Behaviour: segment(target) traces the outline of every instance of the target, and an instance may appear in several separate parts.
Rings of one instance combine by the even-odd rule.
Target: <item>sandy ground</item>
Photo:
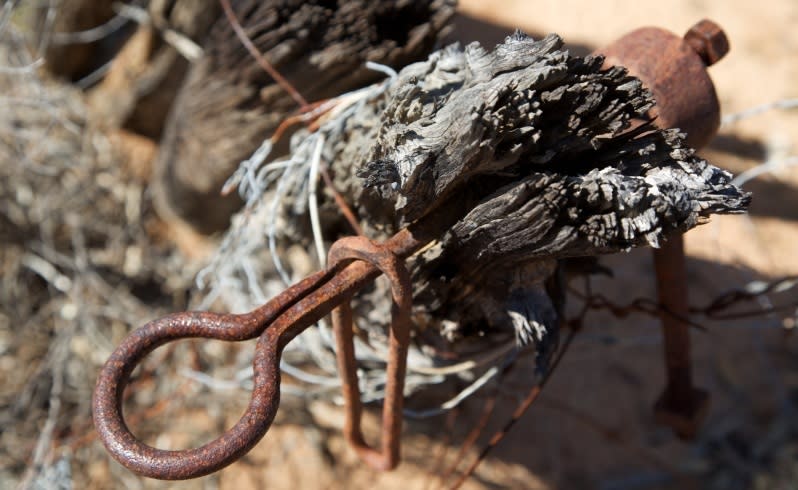
[[[798,479],[798,424],[794,415],[798,396],[798,343],[783,315],[732,322],[707,322],[708,332],[693,332],[696,383],[711,393],[712,405],[699,439],[687,444],[653,422],[652,406],[663,386],[662,346],[657,321],[641,314],[619,319],[603,313],[590,314],[587,323],[539,400],[462,488],[662,489],[671,488],[794,488]],[[798,3],[794,0],[745,1],[685,0],[665,2],[564,0],[560,2],[461,0],[461,14],[450,37],[464,41],[479,40],[491,46],[517,27],[536,37],[557,31],[575,51],[583,55],[642,25],[657,25],[681,34],[700,18],[712,18],[724,27],[733,45],[730,54],[711,70],[725,115],[798,96]],[[137,478],[102,454],[90,464],[72,469],[95,488],[217,488],[224,489],[287,488],[436,488],[443,470],[452,462],[465,437],[479,418],[485,396],[476,396],[451,416],[406,423],[402,464],[394,473],[375,473],[362,465],[341,438],[342,412],[321,401],[305,408],[285,400],[276,424],[260,444],[239,462],[212,476],[186,482],[161,482]],[[798,273],[798,168],[768,174],[745,185],[756,194],[749,216],[719,217],[687,235],[691,304],[702,305],[721,292],[752,280]],[[771,110],[724,126],[713,143],[701,153],[713,163],[737,173],[768,161],[786,161],[798,153],[798,111]],[[595,288],[619,303],[656,294],[649,250],[605,258],[615,277],[597,280]],[[210,438],[222,429],[217,412],[227,413],[228,427],[245,407],[247,393],[231,392],[228,400],[206,412],[168,412],[171,430],[153,441],[160,447],[179,447],[188,434],[200,432]],[[531,384],[531,363],[522,361],[505,379],[498,394],[499,406],[481,437],[479,447],[504,423]],[[377,434],[377,417],[367,419],[367,434]],[[472,447],[463,459],[470,460],[479,450]]]

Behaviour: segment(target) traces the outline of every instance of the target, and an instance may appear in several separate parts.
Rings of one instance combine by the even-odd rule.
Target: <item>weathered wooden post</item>
[[[233,213],[242,206],[236,193],[220,196],[221,187],[243,159],[247,159],[295,108],[296,104],[255,62],[236,36],[227,18],[219,16],[203,43],[205,55],[192,66],[171,113],[157,161],[154,190],[159,211],[163,216],[187,222],[199,232],[209,234],[225,230]],[[332,97],[378,80],[382,75],[363,66],[367,60],[399,68],[428,55],[454,11],[454,0],[428,0],[413,2],[361,0],[335,3],[316,1],[298,3],[285,0],[254,1],[241,0],[231,2],[237,16],[258,50],[311,102]],[[282,138],[275,155],[285,154],[287,138]]]

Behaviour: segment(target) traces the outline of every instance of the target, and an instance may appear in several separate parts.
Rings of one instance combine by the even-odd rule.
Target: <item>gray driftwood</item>
[[[382,237],[404,225],[421,222],[438,230],[439,240],[412,260],[417,323],[427,323],[450,340],[477,331],[499,330],[515,335],[522,343],[543,338],[541,333],[554,327],[557,316],[545,285],[552,280],[556,260],[617,252],[641,245],[656,246],[671,233],[680,233],[707,220],[710,214],[744,212],[750,196],[729,184],[730,175],[699,158],[685,145],[678,130],[657,130],[648,121],[632,130],[631,121],[642,119],[654,101],[639,81],[617,67],[601,72],[602,58],[570,56],[554,34],[538,42],[518,33],[490,52],[475,44],[450,47],[402,70],[384,97],[351,118],[341,129],[348,134],[333,137],[331,161],[336,180],[347,192],[370,233]]]
[[[185,220],[203,233],[225,230],[232,214],[241,204],[236,194],[223,198],[219,195],[222,185],[241,161],[249,156],[296,107],[296,103],[260,68],[235,35],[227,19],[221,15],[203,43],[205,56],[192,67],[170,117],[157,163],[156,194],[160,209],[166,214]],[[454,0],[404,0],[359,0],[343,2],[278,0],[239,0],[231,2],[238,17],[256,46],[275,67],[311,102],[331,97],[375,81],[381,75],[363,66],[367,60],[398,67],[425,57],[432,49],[440,32],[454,11]]]

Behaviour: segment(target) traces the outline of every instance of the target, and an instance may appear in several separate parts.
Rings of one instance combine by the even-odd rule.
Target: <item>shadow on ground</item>
[[[696,441],[683,442],[653,421],[653,405],[664,386],[663,347],[657,320],[639,313],[621,319],[599,312],[590,314],[572,347],[537,402],[490,455],[491,460],[523,466],[554,488],[643,489],[699,488],[732,490],[748,488],[767,474],[771,478],[783,471],[778,468],[795,451],[798,425],[794,417],[798,397],[798,340],[783,328],[780,316],[762,316],[734,321],[719,322],[693,317],[708,330],[692,332],[695,383],[711,393],[711,409]],[[594,280],[595,289],[620,305],[639,297],[655,298],[654,279],[649,250],[636,250],[632,253],[604,258],[616,276]],[[761,278],[753,271],[692,258],[688,261],[691,305],[704,306],[720,293]],[[480,448],[508,419],[533,382],[534,365],[529,358],[519,362],[496,390],[498,408],[480,438]],[[409,423],[410,427],[442,440],[447,437],[446,425],[455,427],[448,456],[452,458],[460,443],[479,419],[489,391],[471,399],[460,410],[454,424],[442,417],[434,421]],[[476,477],[484,485],[498,488],[506,483],[479,469]],[[788,292],[775,300],[795,300]],[[757,309],[758,304],[741,305],[747,309]]]

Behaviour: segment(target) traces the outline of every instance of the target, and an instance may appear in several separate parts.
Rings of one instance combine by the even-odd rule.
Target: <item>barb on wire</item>
[[[753,281],[741,288],[731,290],[720,295],[703,307],[695,307],[690,309],[691,313],[703,314],[708,318],[716,320],[738,319],[787,311],[791,311],[798,307],[798,299],[785,305],[765,307],[754,310],[748,310],[740,312],[723,313],[737,305],[753,301],[767,295],[782,293],[794,289],[798,283],[798,276],[787,276],[769,281]]]
[[[672,312],[655,300],[643,297],[634,299],[627,303],[622,305],[614,302],[603,295],[597,293],[593,293],[587,296],[574,289],[569,287],[568,291],[585,302],[589,309],[594,310],[607,310],[614,316],[618,318],[623,318],[632,313],[643,313],[652,316],[657,317],[663,312],[699,330],[706,331],[706,327],[690,319]]]

